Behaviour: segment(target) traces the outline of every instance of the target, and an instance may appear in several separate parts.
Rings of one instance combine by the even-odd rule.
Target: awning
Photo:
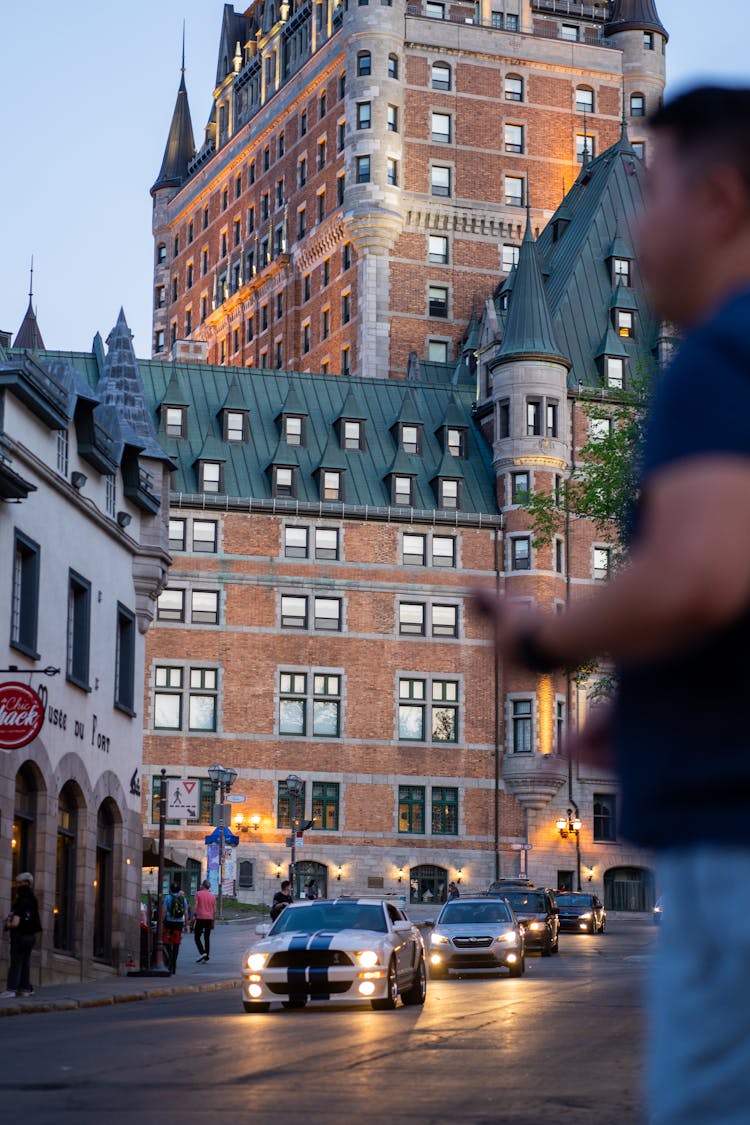
[[[223,829],[225,845],[239,846],[239,836],[234,835],[226,825]],[[212,844],[218,844],[220,840],[220,830],[217,826],[213,832],[205,837],[205,842],[207,845]]]
[[[158,850],[158,839],[151,837],[143,837],[143,850],[142,867],[157,868],[159,861]],[[164,853],[164,868],[185,868],[190,857],[185,853],[169,846],[165,846]]]

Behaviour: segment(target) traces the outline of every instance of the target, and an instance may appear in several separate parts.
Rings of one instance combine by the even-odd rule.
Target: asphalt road
[[[175,1123],[200,1119],[211,1125],[230,1113],[235,1121],[340,1123],[459,1122],[528,1125],[566,1120],[601,1125],[638,1124],[642,986],[657,936],[653,927],[629,920],[614,920],[604,936],[562,935],[560,957],[529,959],[525,978],[453,979],[431,983],[425,1007],[375,1013],[367,1007],[321,1006],[249,1016],[241,1010],[239,991],[215,992],[1,1021],[0,1034],[0,1105],[8,1118],[43,1125],[146,1122]]]

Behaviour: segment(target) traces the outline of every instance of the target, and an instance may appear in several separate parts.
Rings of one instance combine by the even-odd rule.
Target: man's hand
[[[493,639],[498,648],[507,659],[518,660],[518,645],[521,637],[532,630],[538,619],[538,615],[525,606],[514,602],[507,598],[497,595],[494,590],[481,586],[473,591],[473,604],[476,612],[491,623]]]
[[[615,767],[613,745],[612,741],[613,731],[614,701],[610,701],[592,708],[583,728],[572,733],[566,741],[566,755],[585,766],[614,772]]]

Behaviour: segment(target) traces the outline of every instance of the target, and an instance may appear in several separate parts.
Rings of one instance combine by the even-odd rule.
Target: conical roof
[[[15,339],[14,347],[19,349],[38,350],[44,350],[45,347],[33,307],[31,295],[27,309]]]
[[[296,388],[291,382],[288,391],[281,409],[277,415],[275,420],[277,420],[285,415],[300,416],[307,416],[309,412],[300,398]]]
[[[597,352],[595,358],[600,358],[604,356],[621,357],[626,358],[629,354],[623,339],[615,330],[611,324],[603,337]]]
[[[399,424],[412,425],[421,425],[424,420],[418,409],[412,390],[408,390],[404,397],[398,414],[394,420],[393,427]]]
[[[181,78],[160,172],[151,190],[152,195],[159,189],[169,187],[179,187],[187,177],[189,163],[195,153],[195,144],[185,80],[183,55],[183,65]]]
[[[164,460],[170,460],[158,442],[144,387],[133,348],[131,334],[122,308],[115,326],[107,339],[108,348],[97,390],[102,402],[115,408],[120,422],[121,434],[124,441],[140,449],[146,457]]]
[[[638,311],[639,307],[637,296],[634,290],[627,287],[620,282],[613,292],[610,308],[623,310]]]
[[[239,412],[248,410],[248,408],[236,377],[232,377],[225,397],[219,409],[218,413],[225,411],[232,411]]]
[[[437,480],[441,478],[456,479],[462,479],[464,476],[464,471],[460,459],[455,457],[446,449],[443,453],[441,460],[436,469],[431,480]]]
[[[527,226],[520,250],[511,294],[507,322],[501,348],[496,362],[500,363],[523,357],[549,358],[570,366],[569,360],[563,355],[556,338],[535,243],[532,232],[530,214],[527,209]]]
[[[316,470],[330,469],[345,470],[350,466],[344,452],[340,447],[337,441],[329,434],[326,444]]]
[[[336,421],[344,419],[355,420],[366,420],[366,413],[362,407],[352,387],[350,387],[340,410],[337,416]]]
[[[161,401],[161,405],[174,406],[190,406],[177,371],[173,369],[163,397]]]
[[[655,0],[613,0],[611,14],[602,32],[605,37],[624,31],[636,30],[653,31],[664,35],[668,40],[668,34],[661,21],[658,14]]]

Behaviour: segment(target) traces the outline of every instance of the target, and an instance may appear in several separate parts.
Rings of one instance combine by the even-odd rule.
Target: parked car
[[[559,916],[554,891],[544,888],[505,889],[500,892],[510,905],[515,915],[524,928],[526,951],[539,950],[543,958],[559,951]]]
[[[595,934],[605,932],[606,918],[605,908],[599,897],[591,893],[573,892],[557,894],[556,900],[559,911],[560,929]]]
[[[525,877],[511,877],[495,881],[489,885],[488,894],[502,894],[507,890],[512,890],[522,888],[530,888],[535,886],[533,881]]]
[[[450,901],[443,906],[429,940],[429,961],[430,975],[434,978],[446,977],[451,970],[481,969],[486,971],[507,968],[511,976],[521,976],[525,971],[525,945],[523,929],[506,899],[483,896]]]
[[[396,904],[378,899],[341,899],[294,902],[287,906],[273,924],[256,927],[263,939],[242,958],[242,999],[245,1012],[267,1011],[272,1001],[281,1001],[286,1008],[303,1008],[308,1000],[369,1001],[374,1009],[394,1009],[400,997],[404,1005],[422,1005],[426,994],[425,946],[420,932]]]

